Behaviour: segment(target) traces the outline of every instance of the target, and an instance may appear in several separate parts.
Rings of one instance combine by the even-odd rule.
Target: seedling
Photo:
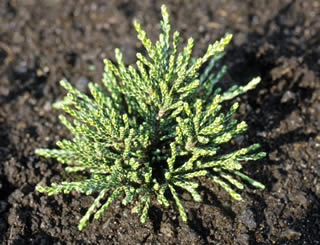
[[[183,222],[188,219],[179,195],[183,191],[189,192],[196,202],[201,202],[201,196],[197,190],[200,183],[199,177],[203,176],[218,184],[236,200],[242,200],[236,189],[244,189],[243,180],[256,187],[263,189],[263,185],[241,172],[243,162],[259,159],[267,155],[263,152],[254,153],[260,146],[255,144],[233,151],[226,152],[225,145],[238,135],[247,130],[247,123],[230,118],[240,105],[235,102],[225,114],[221,112],[223,102],[231,99],[254,88],[260,81],[259,77],[252,79],[246,86],[234,86],[224,92],[216,86],[226,71],[226,66],[219,65],[224,53],[225,48],[232,38],[232,34],[227,34],[221,39],[210,45],[202,57],[194,59],[191,55],[194,42],[191,37],[182,51],[178,53],[179,32],[175,31],[171,39],[168,9],[163,5],[161,9],[163,18],[161,22],[161,33],[157,42],[153,44],[136,20],[134,24],[139,39],[148,53],[148,57],[138,52],[136,66],[126,66],[119,48],[115,50],[116,65],[111,61],[106,59],[102,82],[105,88],[96,83],[88,83],[91,97],[75,89],[68,81],[63,80],[59,83],[69,92],[66,97],[55,105],[74,118],[73,122],[64,115],[59,116],[62,123],[73,133],[72,140],[64,139],[56,143],[62,149],[37,149],[35,153],[48,158],[55,158],[60,162],[67,165],[66,172],[87,172],[91,175],[79,181],[54,183],[50,186],[37,185],[36,190],[51,195],[76,191],[88,195],[98,193],[97,197],[80,221],[78,228],[82,231],[92,214],[95,219],[99,218],[115,199],[121,199],[123,205],[131,204],[134,212],[140,214],[140,222],[145,223],[152,199],[166,207],[175,202]]]

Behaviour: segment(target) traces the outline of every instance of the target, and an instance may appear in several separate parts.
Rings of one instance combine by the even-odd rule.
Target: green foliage
[[[74,137],[70,140],[64,139],[56,143],[62,149],[37,149],[36,153],[44,157],[55,158],[60,162],[68,165],[65,170],[69,172],[86,171],[91,175],[82,181],[55,183],[48,187],[38,185],[36,190],[53,195],[61,192],[68,193],[72,190],[89,195],[97,191],[98,195],[92,205],[80,221],[78,228],[83,229],[90,217],[99,218],[115,199],[121,198],[123,205],[133,204],[132,211],[140,214],[140,222],[145,223],[151,200],[156,199],[160,205],[168,206],[174,201],[184,222],[188,218],[178,194],[183,190],[189,192],[197,203],[201,201],[201,196],[197,190],[200,176],[209,178],[220,186],[236,200],[242,200],[236,189],[243,189],[241,179],[258,188],[265,188],[262,184],[250,178],[240,171],[243,162],[259,159],[265,156],[264,152],[254,153],[260,145],[256,144],[231,152],[220,149],[223,145],[247,129],[247,123],[230,119],[239,105],[235,102],[225,114],[221,112],[221,103],[254,88],[261,79],[256,77],[245,86],[234,86],[221,94],[221,89],[213,89],[226,71],[226,66],[219,67],[216,62],[223,57],[226,45],[230,42],[232,35],[228,33],[220,40],[209,46],[203,57],[195,59],[191,55],[194,42],[192,38],[188,39],[187,46],[178,53],[179,32],[175,32],[170,42],[170,32],[169,17],[166,7],[162,5],[161,33],[157,42],[153,44],[136,20],[134,24],[139,37],[148,54],[148,58],[138,52],[136,66],[125,66],[120,49],[115,50],[117,65],[106,59],[102,83],[108,90],[95,83],[89,83],[90,96],[84,95],[65,80],[59,82],[68,92],[64,100],[55,104],[55,107],[60,108],[73,117],[72,122],[63,115],[59,116],[60,120],[72,133]],[[205,63],[207,68],[199,70]]]

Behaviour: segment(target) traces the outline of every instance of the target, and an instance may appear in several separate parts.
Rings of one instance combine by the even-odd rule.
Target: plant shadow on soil
[[[309,39],[305,40],[303,46],[291,40],[297,40],[300,36],[294,34],[292,30],[297,27],[303,28],[305,20],[303,16],[297,21],[290,25],[291,31],[286,34],[285,29],[288,27],[281,22],[284,17],[297,1],[293,0],[284,7],[271,19],[266,24],[263,31],[270,34],[266,36],[253,32],[248,34],[248,40],[261,40],[252,47],[240,46],[236,52],[250,51],[244,55],[247,59],[231,71],[234,77],[246,79],[254,74],[261,74],[263,82],[258,85],[257,90],[264,90],[271,91],[277,86],[276,93],[266,93],[266,96],[254,96],[252,91],[248,93],[247,98],[248,102],[251,107],[246,116],[244,121],[248,122],[249,128],[253,128],[252,138],[256,137],[256,140],[262,145],[262,149],[267,152],[272,152],[277,151],[281,158],[277,160],[266,159],[262,162],[252,162],[246,169],[254,178],[254,172],[259,173],[258,175],[262,183],[266,183],[266,191],[271,192],[274,184],[279,180],[272,175],[272,170],[266,170],[264,166],[280,166],[285,159],[290,159],[289,155],[286,151],[281,149],[281,146],[303,142],[308,142],[317,136],[316,132],[306,133],[302,126],[288,132],[279,134],[278,136],[272,139],[264,137],[269,133],[280,127],[280,122],[285,120],[296,110],[300,110],[299,105],[303,104],[307,105],[313,96],[315,90],[314,86],[306,87],[301,87],[302,80],[311,78],[314,79],[314,74],[320,74],[319,69],[314,61],[320,59],[320,53],[315,50],[320,44],[320,36],[316,34]],[[320,236],[317,229],[317,224],[320,228],[320,215],[318,214],[320,199],[310,190],[308,190],[311,199],[305,212],[303,218],[288,222],[292,230],[288,228],[288,233],[273,241],[277,244],[305,244],[308,242],[315,244],[320,244]],[[249,197],[256,201],[257,205],[253,207],[257,223],[262,223],[267,224],[265,209],[267,205],[266,201],[259,195],[248,193]],[[249,232],[250,244],[254,245],[257,244],[255,232]],[[267,235],[272,227],[268,225],[263,228],[263,233]],[[297,66],[306,65],[307,69],[300,72]],[[243,74],[247,67],[251,67],[250,74]],[[267,45],[265,51],[262,44],[266,42],[273,47]],[[288,171],[279,169],[284,175],[288,175]],[[275,23],[277,27],[272,33],[270,31]],[[257,52],[263,54],[257,59]],[[299,71],[294,74],[294,68]],[[281,68],[277,67],[281,62]],[[287,47],[292,47],[289,51]],[[260,44],[262,48],[258,48]]]

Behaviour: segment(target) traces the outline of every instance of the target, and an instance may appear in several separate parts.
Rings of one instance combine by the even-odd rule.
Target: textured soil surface
[[[258,162],[248,162],[244,168],[245,173],[266,184],[266,189],[262,191],[247,187],[242,193],[244,200],[240,202],[232,200],[225,192],[212,183],[203,181],[205,187],[200,190],[204,203],[194,203],[188,195],[183,195],[183,202],[190,220],[185,224],[180,219],[176,208],[163,209],[154,204],[149,211],[150,218],[142,225],[136,216],[117,202],[98,220],[91,221],[81,233],[77,229],[78,222],[94,198],[75,193],[50,197],[35,191],[36,184],[40,182],[46,184],[71,178],[57,162],[34,155],[34,149],[38,147],[55,147],[55,141],[69,134],[56,118],[59,112],[51,108],[51,104],[66,94],[58,84],[59,79],[66,78],[82,91],[87,91],[87,81],[100,81],[103,67],[102,58],[114,58],[113,51],[117,46],[123,51],[126,64],[135,62],[135,53],[142,50],[132,25],[133,18],[138,18],[153,40],[158,36],[161,1],[138,0],[134,1],[115,0],[77,1],[50,0],[0,0],[0,243],[5,244],[320,244],[320,55],[320,2],[316,0],[255,0],[247,1],[229,0],[165,1],[171,14],[173,29],[180,30],[184,41],[191,36],[195,38],[195,55],[201,55],[209,44],[227,32],[234,33],[234,38],[228,49],[225,61],[229,68],[224,80],[233,83],[246,83],[252,76],[261,75],[262,81],[258,88],[239,98],[242,105],[237,117],[248,122],[250,130],[235,143],[244,145],[258,141],[269,156]]]

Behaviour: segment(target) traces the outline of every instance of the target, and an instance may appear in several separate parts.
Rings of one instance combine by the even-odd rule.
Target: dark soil
[[[158,36],[161,1],[138,0],[134,1],[104,0],[95,1],[31,0],[0,0],[0,226],[0,243],[5,244],[320,244],[320,28],[320,0],[254,0],[248,1],[228,0],[166,1],[170,12],[173,28],[181,31],[184,41],[192,35],[195,39],[195,55],[201,55],[209,44],[227,32],[234,33],[233,43],[229,46],[225,61],[229,68],[226,80],[235,83],[246,83],[252,76],[261,75],[262,82],[257,89],[240,98],[242,106],[238,117],[247,121],[250,129],[246,135],[238,140],[245,144],[260,142],[264,151],[268,152],[268,157],[260,161],[247,163],[244,171],[267,186],[264,192],[248,187],[242,193],[244,201],[234,201],[222,190],[210,182],[204,182],[205,187],[200,190],[205,202],[200,204],[192,202],[186,194],[182,198],[189,217],[188,223],[181,222],[176,208],[163,209],[154,204],[150,211],[150,217],[144,225],[127,209],[116,203],[98,220],[90,222],[82,232],[77,231],[77,223],[94,198],[75,193],[50,197],[35,191],[36,184],[40,182],[47,184],[69,178],[59,163],[35,156],[34,151],[36,147],[54,147],[56,141],[68,133],[57,120],[58,111],[52,109],[51,104],[66,93],[57,83],[61,78],[66,78],[82,91],[86,91],[88,80],[100,81],[102,72],[102,59],[106,57],[113,58],[113,51],[117,46],[123,51],[126,63],[135,62],[135,52],[141,49],[131,22],[135,16],[154,40]]]

